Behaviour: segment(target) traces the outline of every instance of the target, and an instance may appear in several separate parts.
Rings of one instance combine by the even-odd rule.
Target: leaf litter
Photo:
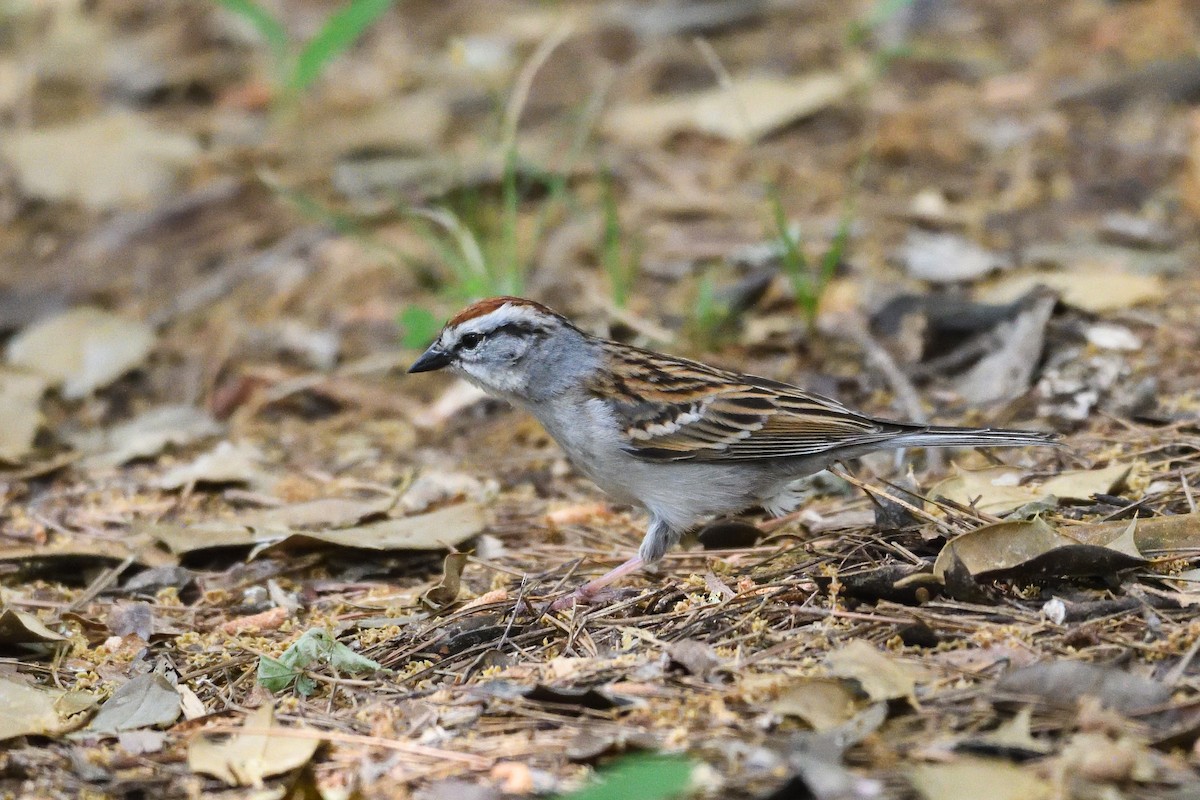
[[[658,780],[664,797],[970,797],[983,786],[1017,797],[1177,797],[1198,779],[1196,574],[1200,568],[1196,276],[1196,114],[1186,104],[1143,92],[1128,108],[1083,97],[1045,108],[1082,66],[1118,86],[1160,47],[1195,49],[1175,3],[1007,9],[860,18],[852,5],[736,3],[503,7],[470,0],[450,17],[419,7],[385,15],[290,107],[265,107],[263,55],[225,11],[66,3],[48,20],[14,8],[18,34],[0,44],[0,74],[26,75],[0,91],[10,171],[0,168],[0,309],[8,360],[0,382],[0,706],[0,793],[44,797],[225,792],[370,797],[625,796]],[[617,586],[610,603],[544,616],[546,602],[625,559],[638,546],[644,518],[599,496],[535,427],[464,384],[388,373],[416,355],[397,346],[398,319],[424,321],[429,336],[467,294],[521,291],[550,302],[589,330],[800,384],[884,417],[920,412],[938,423],[1053,428],[1069,433],[1063,450],[955,452],[952,473],[919,451],[846,465],[875,498],[816,485],[795,517],[769,522],[753,511]],[[449,251],[398,206],[436,205],[486,257],[496,284],[455,285]],[[106,164],[59,158],[39,179],[29,159],[110,131]],[[515,97],[506,119],[519,166],[494,146],[495,97]],[[81,46],[134,59],[140,68],[79,70]],[[867,335],[849,339],[830,323],[852,313],[872,320]],[[830,265],[831,284],[817,287],[787,259]],[[521,59],[550,40],[572,69]],[[789,243],[776,236],[764,198],[777,200]],[[561,163],[562,143],[592,139],[575,162]],[[800,305],[812,300],[819,323],[806,330]],[[146,53],[180,53],[161,66]]]

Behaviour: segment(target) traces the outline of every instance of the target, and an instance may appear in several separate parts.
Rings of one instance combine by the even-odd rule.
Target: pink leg
[[[586,583],[574,592],[559,598],[549,605],[547,610],[552,612],[573,606],[577,603],[588,604],[606,587],[620,579],[640,569],[644,563],[640,556],[635,556],[602,576]]]

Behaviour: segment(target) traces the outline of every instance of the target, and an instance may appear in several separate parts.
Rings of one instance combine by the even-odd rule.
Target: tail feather
[[[888,444],[899,447],[915,446],[932,447],[954,446],[971,447],[1020,446],[1061,446],[1059,434],[1008,429],[974,428],[965,428],[946,426],[928,426],[895,436]]]

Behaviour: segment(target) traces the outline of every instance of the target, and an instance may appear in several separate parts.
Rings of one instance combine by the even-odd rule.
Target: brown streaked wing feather
[[[778,382],[719,369],[699,363],[642,350],[613,345],[606,349],[616,368],[596,380],[591,390],[613,402],[619,420],[625,428],[628,452],[648,460],[681,461],[753,460],[804,457],[839,447],[885,440],[899,432],[902,427],[879,422],[855,413],[835,401]]]

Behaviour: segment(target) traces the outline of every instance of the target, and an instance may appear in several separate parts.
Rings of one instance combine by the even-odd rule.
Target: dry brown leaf
[[[151,409],[129,421],[106,430],[75,438],[71,442],[76,448],[91,453],[81,464],[86,468],[98,468],[122,465],[132,460],[156,456],[169,446],[182,446],[201,439],[219,435],[224,427],[204,411],[187,405],[172,405]]]
[[[179,489],[196,483],[219,484],[255,484],[266,480],[261,466],[263,454],[252,444],[223,441],[212,450],[197,457],[191,462],[171,469],[155,483],[160,489]]]
[[[0,407],[5,411],[0,417],[0,460],[16,464],[31,451],[38,430],[42,423],[40,401],[49,384],[45,377],[34,372],[0,369]]]
[[[934,565],[934,575],[951,587],[954,581],[966,577],[977,579],[1013,574],[1024,577],[1034,577],[1048,574],[1062,576],[1107,575],[1117,571],[1146,563],[1146,559],[1137,551],[1132,526],[1109,544],[1083,544],[1076,538],[1061,533],[1040,517],[1030,520],[1018,520],[987,525],[953,539],[943,548]]]
[[[44,689],[13,679],[0,676],[0,706],[4,711],[0,716],[0,741],[24,735],[56,736],[77,729],[87,719],[80,713],[94,706],[95,701],[91,696],[81,692],[66,692],[55,689]]]
[[[68,399],[80,399],[111,383],[124,374],[137,367],[148,357],[156,342],[156,334],[147,324],[91,307],[79,307],[40,321],[23,330],[9,342],[5,356],[9,363],[43,376],[52,386],[61,387],[61,394]]]
[[[309,762],[321,743],[320,737],[298,737],[286,735],[286,731],[275,724],[273,706],[263,705],[246,717],[244,730],[220,742],[208,735],[200,734],[190,742],[188,749],[188,766],[192,771],[213,776],[232,786],[248,786],[261,787],[264,778],[282,774],[303,766]]]
[[[997,515],[1009,512],[1023,505],[1052,496],[1062,500],[1086,500],[1099,493],[1110,493],[1128,477],[1133,468],[1131,464],[1114,464],[1101,469],[1066,471],[1038,485],[1020,484],[1026,473],[1013,467],[997,467],[973,471],[955,467],[955,475],[940,482],[931,488],[929,496],[933,498],[942,497],[964,506],[972,506],[981,512]]]
[[[461,576],[469,557],[467,553],[453,552],[447,555],[444,560],[442,577],[438,583],[422,594],[421,601],[428,606],[435,609],[440,609],[453,602],[459,594],[461,583]]]
[[[106,210],[125,205],[146,206],[171,189],[182,170],[192,165],[200,152],[198,143],[190,136],[162,131],[148,122],[148,118],[128,112],[119,112],[51,128],[14,129],[7,132],[0,144],[0,153],[12,164],[22,189],[27,195],[47,200],[79,203],[95,210]]]
[[[826,656],[825,664],[832,675],[857,681],[870,700],[907,699],[914,707],[918,707],[915,695],[915,685],[929,678],[927,671],[918,666],[900,661],[882,652],[863,639],[854,639]]]
[[[136,677],[119,687],[104,704],[86,730],[98,733],[116,733],[122,731],[161,725],[171,725],[180,715],[180,697],[173,685],[160,674],[148,673]]]
[[[1159,707],[1171,698],[1171,688],[1163,683],[1115,667],[1070,660],[1043,661],[1042,662],[1008,672],[996,683],[994,691],[1001,699],[1012,698],[1020,702],[1041,701],[1052,708],[1074,709],[1081,698],[1086,696],[1099,698],[1105,707],[1128,714]]]
[[[907,769],[908,780],[923,800],[961,800],[980,796],[985,787],[988,800],[1047,800],[1054,795],[1051,785],[1031,770],[1003,760],[970,757],[958,759],[947,764],[919,764]]]
[[[214,548],[262,545],[280,547],[317,542],[340,546],[372,550],[438,550],[459,545],[484,530],[485,518],[482,507],[473,503],[461,503],[419,515],[385,520],[342,529],[302,531],[256,530],[236,520],[211,521],[189,525],[166,524],[150,525],[144,529],[145,533],[165,544],[173,554],[180,555]]]
[[[1093,264],[1080,264],[1063,271],[1014,273],[1003,277],[981,288],[975,298],[982,302],[1002,304],[1013,302],[1038,286],[1044,286],[1054,291],[1063,303],[1082,311],[1098,314],[1121,310],[1145,303],[1162,301],[1166,296],[1166,285],[1161,276],[1129,272],[1109,265]]]
[[[751,77],[735,78],[730,86],[722,86],[692,94],[631,104],[614,109],[606,118],[603,129],[610,135],[626,143],[645,145],[657,144],[674,134],[686,131],[704,133],[730,140],[756,141],[790,124],[813,114],[845,98],[857,82],[851,75],[840,72],[819,72],[795,78]]]
[[[837,727],[855,716],[864,706],[861,692],[854,688],[851,682],[840,678],[804,677],[789,684],[778,698],[768,705],[769,710],[776,715],[798,717],[816,731],[826,731]]]
[[[346,528],[371,518],[386,514],[396,503],[396,496],[384,496],[368,500],[361,500],[349,498],[325,498],[267,509],[243,515],[236,520],[240,524],[259,531],[289,531],[311,529]]]
[[[0,644],[40,643],[65,641],[69,638],[59,634],[48,628],[35,615],[10,608],[3,608],[0,612]]]

